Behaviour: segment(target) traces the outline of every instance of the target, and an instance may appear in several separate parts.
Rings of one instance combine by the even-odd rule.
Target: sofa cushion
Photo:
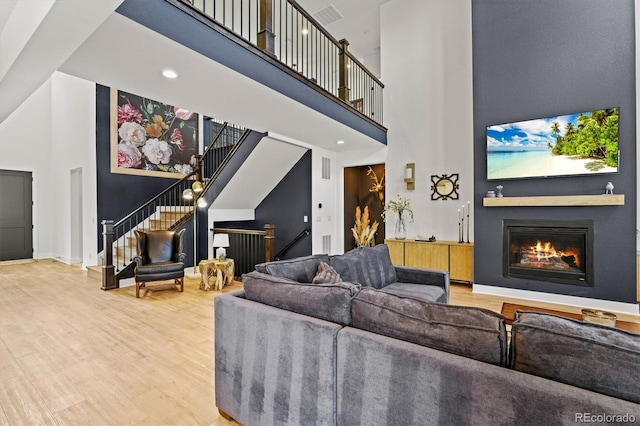
[[[352,283],[344,282],[328,284],[319,284],[303,283],[254,271],[243,275],[243,285],[247,299],[282,309],[326,320],[345,325],[351,325],[351,298],[360,290],[360,286]]]
[[[447,296],[443,288],[433,285],[405,283],[401,283],[393,283],[379,290],[380,291],[402,297],[407,297],[426,301],[442,303],[447,303]]]
[[[542,313],[516,311],[515,319],[512,326],[512,335],[509,364],[514,369],[634,402],[640,403],[640,382],[638,374],[640,366],[640,335],[601,325],[592,324]]]
[[[277,277],[281,277],[304,283],[311,283],[317,271],[320,262],[329,262],[329,256],[325,254],[312,255],[284,260],[264,263],[256,265],[256,271],[263,272]]]
[[[341,276],[343,280],[351,282],[356,282],[366,287],[381,288],[396,281],[396,276],[395,269],[392,264],[387,246],[383,244],[372,247],[359,247],[348,252],[342,255],[331,256],[330,260],[330,264]]]
[[[485,309],[442,304],[406,297],[401,297],[380,291],[369,289],[362,289],[352,300],[352,317],[353,325],[358,328],[482,361],[498,365],[506,365],[507,357],[507,342],[504,316]]]
[[[317,272],[312,281],[313,284],[332,283],[342,282],[341,276],[335,271],[335,269],[325,262],[321,262],[318,268]]]

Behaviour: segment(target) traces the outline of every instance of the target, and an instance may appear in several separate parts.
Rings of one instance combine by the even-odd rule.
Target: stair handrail
[[[285,253],[299,241],[304,237],[310,234],[311,230],[311,227],[307,227],[303,230],[296,236],[282,249],[274,256],[274,260],[280,260],[281,256]]]

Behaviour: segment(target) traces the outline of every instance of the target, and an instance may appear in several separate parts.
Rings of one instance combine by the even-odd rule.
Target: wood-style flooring
[[[174,290],[154,291],[139,299],[135,299],[135,286],[105,292],[100,290],[100,282],[88,277],[78,266],[71,266],[52,260],[39,260],[28,264],[0,266],[0,424],[19,425],[41,424],[80,425],[229,425],[234,423],[220,417],[215,406],[213,344],[213,299],[221,292],[198,290],[198,280],[186,279],[184,294]],[[473,294],[466,285],[452,285],[451,303],[483,307],[499,312],[504,301],[495,297]],[[543,307],[565,310],[578,309],[539,303]],[[241,289],[241,283],[235,283],[222,292]],[[638,317],[623,315],[621,319],[640,322]]]

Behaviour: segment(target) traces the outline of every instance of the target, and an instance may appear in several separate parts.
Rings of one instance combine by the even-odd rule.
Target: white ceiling
[[[380,78],[380,5],[386,3],[391,0],[298,0],[299,4],[307,11],[312,14],[331,5],[341,13],[344,17],[326,26],[327,30],[338,40],[345,38],[350,42],[349,50],[374,74]]]

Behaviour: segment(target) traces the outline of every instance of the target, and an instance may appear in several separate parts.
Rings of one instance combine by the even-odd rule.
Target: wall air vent
[[[326,7],[317,11],[311,16],[318,21],[321,25],[325,27],[343,18],[342,14],[332,3]]]
[[[322,179],[326,180],[330,180],[331,179],[330,175],[331,163],[330,158],[324,157],[322,157]]]
[[[322,253],[331,253],[331,235],[323,235],[322,238]]]

